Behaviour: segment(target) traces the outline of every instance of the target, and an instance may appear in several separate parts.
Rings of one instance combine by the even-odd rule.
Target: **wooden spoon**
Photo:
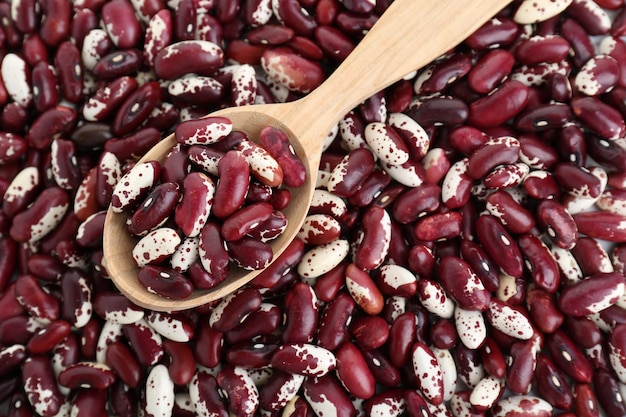
[[[232,119],[234,130],[241,130],[254,140],[262,128],[269,125],[280,128],[287,133],[298,155],[304,160],[307,171],[307,181],[302,187],[292,190],[291,204],[284,212],[289,221],[288,227],[280,238],[272,243],[275,260],[297,234],[306,215],[315,187],[317,172],[324,139],[329,131],[349,111],[369,97],[415,70],[429,63],[458,44],[506,5],[510,0],[395,0],[354,50],[324,83],[302,99],[287,103],[228,108],[212,113]],[[106,268],[118,289],[137,305],[157,311],[173,311],[191,308],[216,300],[243,286],[261,272],[233,268],[227,280],[211,290],[196,291],[186,300],[172,300],[148,292],[137,280],[138,269],[132,259],[131,253],[136,241],[128,233],[125,226],[126,214],[116,214],[109,209],[105,223],[103,244]],[[162,160],[175,144],[174,136],[170,135],[150,150],[140,161]]]

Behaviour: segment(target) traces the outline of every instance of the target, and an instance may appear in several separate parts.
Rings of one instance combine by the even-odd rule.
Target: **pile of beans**
[[[268,126],[262,129],[254,142],[242,131],[232,131],[232,121],[224,117],[213,116],[182,122],[176,128],[174,136],[177,144],[167,154],[163,162],[152,160],[138,163],[119,180],[112,194],[111,206],[114,213],[127,213],[126,222],[128,232],[131,236],[139,238],[132,251],[133,260],[139,268],[137,279],[148,291],[172,299],[186,299],[195,289],[208,290],[222,283],[229,276],[231,260],[237,266],[246,270],[258,270],[267,267],[273,259],[274,254],[270,243],[286,230],[288,219],[282,211],[289,205],[291,193],[288,187],[297,188],[303,185],[306,179],[306,170],[283,130]]]
[[[215,303],[189,311],[159,312],[136,307],[117,291],[108,278],[102,255],[102,225],[116,185],[144,152],[177,127],[222,107],[293,100],[313,90],[344,59],[386,8],[391,0],[75,0],[15,0],[0,3],[0,196],[0,398],[7,416],[353,416],[586,416],[626,414],[626,46],[626,8],[623,0],[527,0],[514,2],[449,53],[371,97],[343,117],[328,136],[310,214],[299,238],[248,286]],[[410,156],[405,160],[385,160],[370,138],[383,132]],[[342,171],[341,188],[330,179]]]

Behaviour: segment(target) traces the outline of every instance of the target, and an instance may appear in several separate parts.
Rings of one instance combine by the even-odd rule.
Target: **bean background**
[[[106,175],[111,160],[125,173],[142,153],[179,124],[226,106],[295,100],[317,87],[350,52],[392,0],[132,0],[18,0],[0,3],[0,193],[3,197],[0,215],[0,399],[4,415],[180,415],[203,415],[196,394],[200,379],[222,403],[222,412],[238,415],[327,416],[320,398],[332,396],[338,415],[506,415],[497,400],[526,394],[552,403],[551,411],[525,415],[626,415],[626,304],[624,275],[626,258],[626,100],[626,16],[623,0],[576,0],[559,13],[532,24],[517,24],[514,19],[521,2],[515,2],[461,45],[426,69],[410,74],[351,111],[328,136],[319,179],[320,191],[340,161],[374,148],[364,132],[376,122],[388,127],[403,114],[419,124],[419,142],[400,135],[411,156],[401,167],[378,161],[357,188],[339,197],[346,210],[338,215],[318,209],[341,224],[339,240],[319,245],[302,243],[287,267],[255,281],[241,293],[263,303],[240,308],[240,326],[221,331],[211,327],[215,304],[184,312],[159,313],[132,307],[116,316],[110,312],[129,307],[111,284],[102,261],[101,228],[115,178]],[[298,379],[294,408],[260,411],[257,397],[280,373],[276,354],[297,343],[323,348],[335,365],[317,385],[313,376]],[[193,40],[209,41],[217,46],[203,64],[178,59],[159,67],[159,51],[171,44]],[[346,257],[320,256],[308,270],[298,262],[341,240],[350,248]],[[472,392],[485,398],[485,411],[461,412],[457,403]],[[58,377],[66,366],[86,363],[86,375]],[[532,241],[545,243],[534,258],[517,246]],[[481,290],[464,291],[458,280],[477,277]],[[523,42],[538,35],[550,40],[541,49]],[[560,374],[565,385],[550,391],[544,386]],[[483,328],[487,337],[461,327],[463,322]],[[40,389],[64,379],[53,396]],[[442,289],[442,302],[428,302],[435,288]],[[424,398],[446,399],[441,406],[428,405]],[[184,335],[173,336],[172,325],[185,329]],[[434,389],[421,374],[434,374]],[[137,369],[137,375],[119,374],[122,369]],[[40,376],[44,380],[38,389],[30,383]],[[557,357],[574,356],[569,366]],[[189,85],[203,86],[193,93],[184,89]],[[180,403],[171,409],[174,390]],[[547,373],[546,362],[560,364]],[[575,300],[563,307],[558,300]]]

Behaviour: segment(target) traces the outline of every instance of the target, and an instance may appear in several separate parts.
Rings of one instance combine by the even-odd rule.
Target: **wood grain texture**
[[[302,187],[292,190],[292,202],[284,212],[289,222],[284,234],[272,244],[275,259],[296,235],[307,213],[314,190],[323,141],[329,130],[349,111],[367,98],[413,71],[422,67],[454,47],[506,5],[508,0],[395,0],[356,48],[325,82],[304,98],[290,103],[261,105],[224,109],[212,114],[226,116],[232,120],[234,129],[244,131],[253,141],[262,128],[269,125],[282,129],[288,134],[297,153],[304,160],[307,171],[307,181]],[[170,300],[148,292],[137,280],[137,268],[132,259],[131,253],[136,241],[127,233],[125,225],[126,214],[116,214],[109,209],[105,223],[103,247],[107,271],[120,291],[139,306],[159,311],[172,311],[188,309],[219,299],[247,283],[260,272],[236,270],[219,286],[207,291],[197,291],[187,300]],[[149,151],[140,161],[162,160],[176,142],[171,134]]]

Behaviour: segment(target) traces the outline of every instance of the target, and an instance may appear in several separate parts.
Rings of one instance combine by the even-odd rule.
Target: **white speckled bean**
[[[133,258],[136,264],[140,267],[153,263],[157,263],[171,255],[175,252],[177,247],[181,242],[181,237],[173,228],[162,227],[149,233],[137,242],[132,252]]]
[[[298,274],[306,278],[315,278],[329,271],[339,264],[348,254],[349,250],[349,242],[344,239],[337,239],[335,241],[315,247],[306,252],[303,257],[298,266]]]
[[[151,369],[147,377],[145,390],[146,402],[145,410],[147,414],[156,417],[167,417],[171,416],[174,405],[175,395],[174,388],[174,384],[169,374],[167,367],[162,364],[158,364]]]

